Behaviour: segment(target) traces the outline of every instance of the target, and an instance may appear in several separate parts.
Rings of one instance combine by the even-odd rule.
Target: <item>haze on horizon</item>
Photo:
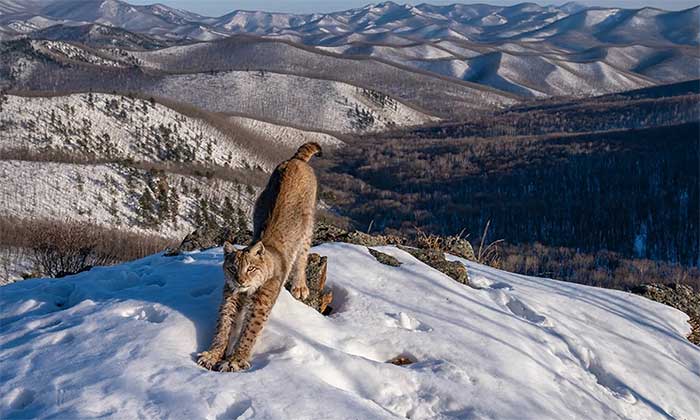
[[[382,1],[356,0],[239,0],[234,1],[228,0],[125,0],[130,4],[148,4],[159,3],[208,16],[219,16],[237,10],[257,10],[273,12],[296,13],[324,13],[360,7],[370,3],[378,3]],[[693,0],[626,0],[608,1],[582,0],[575,2],[590,6],[631,8],[654,7],[666,10],[682,10],[700,5],[700,2]],[[401,4],[406,3],[413,4],[428,3],[438,5],[444,5],[458,3],[472,4],[479,3],[508,6],[524,2],[517,0],[465,1],[444,0],[426,1],[420,0],[418,1],[395,1]],[[539,4],[565,4],[566,0],[560,1],[533,1]]]

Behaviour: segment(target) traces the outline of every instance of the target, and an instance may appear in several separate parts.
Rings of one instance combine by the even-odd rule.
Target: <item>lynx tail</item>
[[[320,156],[322,151],[321,146],[317,143],[313,142],[309,142],[300,146],[293,158],[299,159],[307,163],[316,153]]]

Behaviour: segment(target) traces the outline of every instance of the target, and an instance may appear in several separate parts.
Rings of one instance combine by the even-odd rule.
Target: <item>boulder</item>
[[[326,315],[333,309],[329,306],[332,301],[333,297],[332,291],[325,287],[327,267],[327,257],[314,253],[309,253],[306,271],[307,281],[307,285],[310,291],[309,296],[301,301],[321,313]],[[291,288],[291,277],[285,286],[289,291]]]
[[[372,256],[374,256],[377,261],[383,264],[395,267],[402,265],[400,261],[394,257],[385,253],[369,248],[368,250]]]
[[[689,316],[689,323],[692,329],[688,339],[696,345],[700,345],[700,294],[687,285],[679,284],[663,285],[665,284],[644,284],[633,288],[632,287],[631,292],[675,308],[685,313]]]
[[[209,226],[202,226],[186,236],[179,246],[165,253],[166,256],[174,256],[184,252],[199,250],[204,250],[215,247],[222,246],[227,241],[236,244],[248,244],[252,239],[252,232],[248,231],[243,231],[236,229],[227,227]]]
[[[342,242],[366,246],[396,245],[402,244],[406,241],[400,237],[392,235],[373,235],[357,231],[348,231],[321,221],[317,221],[314,231],[314,237],[312,243],[314,246],[326,242]]]
[[[410,254],[420,261],[447,275],[456,281],[469,286],[469,280],[467,271],[463,264],[455,261],[453,262],[446,260],[442,251],[431,249],[422,249],[403,246],[399,246],[400,249]]]

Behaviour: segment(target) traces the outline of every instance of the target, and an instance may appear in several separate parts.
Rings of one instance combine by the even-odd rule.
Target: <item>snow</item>
[[[254,199],[243,193],[246,185],[214,178],[188,176],[165,172],[156,179],[165,178],[173,190],[178,190],[180,202],[177,216],[154,228],[147,228],[140,224],[138,199],[147,188],[154,190],[153,181],[149,180],[148,171],[125,167],[118,164],[76,164],[52,162],[37,162],[13,160],[0,160],[0,171],[0,217],[34,218],[63,221],[68,219],[80,222],[94,223],[119,229],[156,234],[171,238],[181,238],[198,227],[197,215],[200,198],[194,191],[199,191],[201,196],[218,205],[224,204],[225,196],[247,213],[251,212]],[[31,181],[27,181],[27,174],[32,174]]]
[[[390,105],[377,103],[369,99],[362,89],[346,83],[267,71],[227,71],[214,74],[194,74],[172,75],[148,88],[158,96],[175,98],[210,111],[243,114],[286,125],[331,132],[374,132],[394,127],[404,127],[423,124],[437,119],[389,97]],[[352,113],[356,108],[369,113],[375,118],[370,125],[359,128],[355,125],[357,119]]]
[[[0,121],[3,126],[0,136],[0,146],[6,148],[27,148],[41,151],[47,148],[67,149],[72,152],[98,155],[104,153],[102,157],[151,161],[163,161],[168,160],[183,161],[184,157],[165,157],[174,154],[173,149],[190,151],[194,162],[224,166],[241,167],[259,165],[269,170],[276,165],[254,151],[237,144],[233,135],[223,133],[200,119],[189,117],[158,103],[116,95],[84,93],[53,97],[24,97],[8,95]],[[170,130],[167,141],[163,140],[163,129]]]
[[[341,146],[343,142],[337,138],[331,135],[319,132],[303,130],[283,125],[275,124],[255,119],[238,116],[234,116],[229,118],[238,126],[250,130],[265,137],[268,142],[276,146],[285,146],[292,149],[297,148],[303,144],[311,141],[319,143],[322,147],[326,146],[332,148]]]
[[[700,349],[683,338],[689,331],[686,316],[677,310],[626,293],[507,273],[473,263],[466,263],[475,288],[461,285],[392,246],[377,248],[398,258],[404,264],[395,268],[379,264],[364,247],[346,244],[324,244],[312,250],[328,257],[328,283],[335,295],[332,314],[326,318],[282,292],[254,352],[251,370],[239,373],[209,372],[195,365],[195,355],[206,348],[213,333],[223,280],[221,248],[174,257],[156,255],[118,266],[102,267],[60,280],[34,279],[0,288],[0,303],[3,308],[0,356],[0,418],[83,418],[87,417],[201,419],[234,418],[406,418],[543,419],[582,418],[617,419],[694,418],[700,409],[695,391],[700,379]],[[401,354],[416,363],[398,367],[384,362]]]
[[[71,60],[107,67],[125,67],[129,65],[129,63],[106,59],[98,55],[89,53],[86,49],[64,42],[56,41],[32,41],[33,48],[39,52],[45,52],[52,53],[59,56],[63,56]]]

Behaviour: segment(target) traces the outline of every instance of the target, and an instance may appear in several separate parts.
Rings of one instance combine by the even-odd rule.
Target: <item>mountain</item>
[[[588,46],[592,43],[615,44],[634,43],[656,45],[698,45],[700,41],[700,30],[697,23],[700,18],[700,6],[677,12],[669,12],[653,8],[631,9],[599,8],[587,9],[566,17],[534,31],[524,34],[520,40],[527,41],[540,41],[545,40],[555,45],[570,49],[575,49]]]
[[[38,1],[21,4],[5,0],[0,17],[0,39],[11,40],[23,37],[78,43],[95,48],[120,48],[117,54],[142,56],[144,66],[153,66],[166,71],[191,71],[261,69],[336,80],[366,87],[415,104],[421,110],[443,117],[450,117],[483,106],[508,105],[510,97],[528,98],[567,95],[586,96],[700,78],[699,26],[700,7],[673,12],[650,8],[632,9],[586,7],[573,3],[557,6],[542,6],[532,3],[503,6],[457,4],[442,6],[423,4],[413,6],[386,2],[333,13],[293,14],[237,10],[219,17],[207,17],[158,4],[147,6],[131,5],[120,0],[94,0]],[[423,89],[418,98],[410,98],[405,86],[385,83],[388,77],[395,78],[396,67],[460,82],[470,82],[499,91],[504,97],[500,98],[430,80],[430,84],[440,83],[443,91],[451,91],[445,104],[441,99],[424,97],[435,87]],[[374,63],[367,70],[381,75],[382,83],[366,84],[367,75],[353,61],[389,63],[393,69]],[[242,43],[257,44],[258,56],[238,53]],[[305,60],[287,62],[290,53]],[[401,72],[401,78],[416,79],[415,75]],[[338,55],[352,60],[339,65]],[[469,104],[460,104],[459,97],[466,97]],[[140,50],[159,51],[155,54],[143,54]],[[279,43],[264,44],[264,40],[275,40]]]
[[[678,12],[669,12],[654,8],[631,9],[605,8],[588,8],[571,3],[561,6],[542,6],[532,3],[522,3],[512,6],[500,6],[455,4],[446,6],[422,4],[416,6],[396,4],[390,1],[338,12],[302,15],[238,10],[219,17],[208,17],[158,4],[146,6],[131,5],[120,0],[39,0],[20,4],[16,1],[4,0],[0,5],[0,23],[36,17],[63,22],[92,22],[162,37],[178,36],[206,40],[242,33],[291,38],[309,45],[324,46],[383,40],[426,42],[449,38],[485,43],[505,41],[546,40],[560,44],[566,39],[572,42],[571,47],[583,40],[607,43],[636,42],[676,45],[698,45],[698,7]]]
[[[30,37],[38,39],[79,43],[91,47],[134,49],[145,50],[163,48],[171,45],[171,43],[141,34],[130,32],[120,28],[95,24],[91,24],[71,26],[58,24],[32,32]]]
[[[120,48],[96,49],[69,43],[22,40],[0,44],[0,53],[9,58],[0,64],[0,83],[17,90],[66,91],[139,92],[183,102],[192,100],[195,105],[208,111],[243,114],[256,118],[316,130],[339,132],[377,131],[387,127],[422,124],[440,117],[516,102],[512,95],[479,86],[401,67],[379,60],[347,58],[290,43],[241,36],[218,41],[147,51],[133,51]],[[237,95],[221,95],[221,89],[225,89]],[[318,115],[318,109],[326,109],[325,113]],[[250,95],[261,95],[253,100]]]
[[[173,257],[156,255],[121,265],[102,267],[61,279],[32,279],[2,287],[0,304],[4,308],[0,341],[4,378],[0,385],[0,415],[4,418],[164,417],[169,418],[316,418],[340,419],[355,418],[515,418],[528,419],[593,418],[624,419],[693,418],[698,411],[694,390],[700,371],[700,349],[684,339],[690,328],[683,312],[632,294],[508,273],[453,257],[470,271],[471,287],[461,284],[394,247],[378,248],[398,259],[400,267],[383,266],[363,246],[329,243],[311,249],[328,258],[327,284],[334,294],[330,316],[324,316],[282,291],[254,351],[250,370],[237,373],[210,372],[195,365],[196,353],[206,349],[214,330],[223,282],[221,248]],[[386,363],[400,356],[404,365]]]

